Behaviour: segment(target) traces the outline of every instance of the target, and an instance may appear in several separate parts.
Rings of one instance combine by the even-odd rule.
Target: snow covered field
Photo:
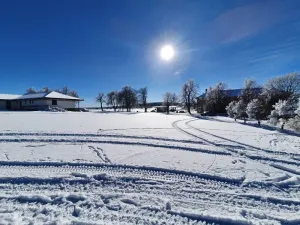
[[[155,113],[105,113],[89,112],[85,113],[59,112],[0,112],[0,224],[165,224],[300,224],[300,136],[290,135],[238,123],[231,119],[218,117],[200,119],[186,115],[167,115]]]

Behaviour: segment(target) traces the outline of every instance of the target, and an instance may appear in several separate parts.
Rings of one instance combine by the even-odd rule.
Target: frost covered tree
[[[300,132],[300,97],[298,100],[298,107],[295,111],[295,117],[288,120],[288,126],[298,132]]]
[[[229,117],[234,118],[235,118],[236,121],[235,115],[235,111],[234,111],[236,103],[238,102],[235,101],[233,101],[229,103],[227,107],[226,105],[226,110]]]
[[[280,122],[281,124],[281,129],[284,129],[284,126],[288,120],[289,119],[293,117],[294,113],[294,106],[292,102],[293,101],[285,100],[279,100],[274,106],[273,104],[274,110],[272,110],[269,121],[271,124],[276,125]]]
[[[145,110],[146,113],[147,111],[147,104],[148,92],[148,88],[146,87],[142,87],[144,88],[140,88],[138,92],[139,101],[140,101],[143,106]]]
[[[257,85],[256,81],[249,79],[248,79],[244,81],[244,86],[239,96],[240,100],[241,99],[247,104],[252,100],[258,97],[259,94],[257,90],[258,90],[259,86]]]
[[[300,73],[298,72],[293,72],[295,73],[290,73],[283,76],[278,77],[268,80],[266,84],[264,85],[263,92],[262,94],[266,102],[265,107],[266,112],[269,114],[272,109],[273,105],[280,100],[293,100],[295,104],[296,102],[300,95]]]
[[[258,121],[258,123],[259,127],[264,116],[263,109],[263,102],[258,99],[254,99],[250,101],[247,106],[246,111],[247,114],[250,119],[254,119]]]
[[[182,102],[185,106],[190,114],[191,114],[191,108],[194,103],[196,100],[198,90],[198,86],[193,79],[190,79],[182,86],[181,91],[181,98]]]
[[[247,115],[246,113],[246,109],[247,105],[242,101],[244,100],[239,100],[235,105],[233,108],[234,116],[235,116],[235,120],[238,119],[243,119],[245,124],[246,122]]]
[[[169,115],[169,113],[170,106],[174,105],[175,103],[176,105],[177,99],[177,97],[175,93],[167,92],[166,94],[165,92],[164,99],[164,105],[165,105],[167,109],[166,110]]]
[[[114,110],[115,112],[118,106],[118,91],[112,91],[108,93],[107,96],[107,105],[113,106],[112,107]]]
[[[96,101],[100,104],[101,110],[102,112],[103,110],[103,104],[105,101],[105,97],[104,93],[99,93],[97,97],[96,96]]]
[[[221,82],[219,82],[215,87],[211,87],[207,90],[205,98],[206,98],[205,110],[214,113],[219,113],[224,112],[224,108],[226,111],[226,105],[229,103],[226,100],[227,95],[225,90],[227,86],[225,83]]]
[[[30,94],[36,94],[37,92],[34,88],[30,87],[31,88],[27,89],[25,95]]]

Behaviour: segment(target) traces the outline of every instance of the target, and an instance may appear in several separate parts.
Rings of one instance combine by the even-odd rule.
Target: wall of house
[[[11,110],[20,110],[20,101],[11,101]]]
[[[2,100],[0,100],[0,110],[6,110],[6,101]]]
[[[52,99],[40,99],[38,100],[31,100],[33,101],[26,100],[22,100],[22,108],[26,110],[34,109],[38,109],[49,106],[57,107],[66,109],[71,108],[76,108],[77,106],[77,101],[69,100],[57,100],[57,105],[52,105]]]
[[[47,100],[41,99],[38,99],[34,100],[21,100],[21,109],[27,110],[31,110],[38,109],[45,107],[48,105]]]
[[[57,107],[66,109],[71,108],[77,108],[77,101],[67,100],[57,100]],[[52,105],[52,100],[51,103]]]

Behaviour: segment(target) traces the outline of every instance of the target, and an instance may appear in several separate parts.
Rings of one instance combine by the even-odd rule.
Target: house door
[[[11,109],[11,101],[6,101],[6,109],[9,110]]]

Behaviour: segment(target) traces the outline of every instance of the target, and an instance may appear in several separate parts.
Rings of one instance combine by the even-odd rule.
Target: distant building
[[[49,106],[57,107],[65,109],[74,109],[79,107],[79,102],[84,100],[82,99],[66,95],[53,91],[45,93],[28,94],[22,95],[0,94],[0,110],[37,110],[42,109]]]
[[[155,106],[154,109],[155,107],[155,112],[163,112],[161,113],[166,112],[167,112],[167,107],[165,106]],[[177,106],[170,106],[169,109],[170,112],[175,112],[177,108]]]

